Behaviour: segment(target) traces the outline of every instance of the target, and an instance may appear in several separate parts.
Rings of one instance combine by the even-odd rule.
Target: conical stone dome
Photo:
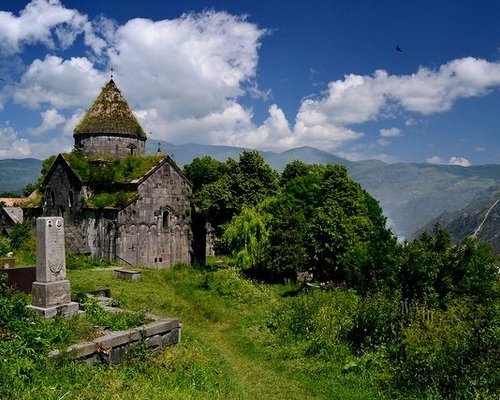
[[[122,135],[128,135],[146,138],[145,133],[130,109],[125,99],[112,78],[101,92],[91,107],[86,113],[78,125],[74,128],[74,135],[86,133],[108,133]]]
[[[75,148],[83,150],[84,154],[89,155],[97,155],[101,154],[119,157],[123,157],[129,154],[144,154],[146,135],[127,103],[125,99],[112,78],[103,89],[88,111],[85,114],[74,130]]]

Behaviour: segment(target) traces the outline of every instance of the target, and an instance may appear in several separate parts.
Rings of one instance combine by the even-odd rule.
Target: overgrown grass
[[[118,191],[114,192],[105,192],[97,193],[93,195],[86,200],[85,205],[88,207],[102,208],[109,207],[120,207],[125,205],[133,198],[137,195],[137,191]]]
[[[87,255],[72,253],[66,253],[66,268],[69,270],[85,269],[100,268],[104,268],[109,267],[112,265],[110,261],[106,259],[95,259]]]
[[[134,373],[134,380],[125,383],[119,373],[110,371],[102,372],[108,375],[115,392],[104,391],[102,395],[130,398],[130,393],[139,393],[136,398],[142,398],[147,387],[151,398],[179,398],[297,399],[301,398],[356,399],[374,399],[382,397],[374,379],[367,379],[366,373],[347,373],[343,370],[348,359],[349,349],[341,348],[339,357],[332,356],[328,360],[291,349],[282,352],[283,347],[304,347],[303,343],[298,344],[293,340],[285,341],[268,327],[270,321],[281,306],[294,300],[281,295],[290,288],[278,286],[270,287],[243,279],[236,270],[229,268],[208,272],[180,266],[169,270],[159,271],[143,270],[141,283],[132,283],[119,280],[113,277],[110,271],[69,271],[70,278],[77,289],[90,291],[111,288],[114,297],[118,298],[124,308],[145,309],[155,314],[179,317],[183,325],[182,344],[176,349],[168,349],[157,359],[133,368],[121,366],[119,370]]]
[[[141,177],[162,159],[166,156],[162,153],[158,154],[139,156],[129,156],[123,159],[118,159],[103,155],[98,157],[86,157],[75,151],[74,152],[62,154],[71,167],[84,182],[99,185],[119,183],[125,183]],[[100,159],[98,163],[95,162],[97,158]]]
[[[498,358],[491,352],[477,361],[471,357],[477,331],[470,319],[499,310],[473,310],[470,304],[458,303],[448,310],[434,315],[433,319],[416,319],[402,326],[394,323],[399,303],[397,293],[393,299],[375,295],[364,298],[349,290],[315,291],[305,292],[296,286],[264,285],[246,280],[234,269],[221,262],[210,271],[181,266],[166,270],[142,270],[141,282],[128,282],[114,277],[110,269],[68,270],[73,290],[80,292],[110,289],[123,308],[180,318],[183,327],[181,345],[163,350],[154,357],[137,357],[118,367],[86,366],[82,363],[63,360],[55,364],[44,361],[37,351],[37,360],[33,365],[10,363],[1,365],[14,366],[5,376],[18,376],[16,383],[3,392],[4,397],[20,398],[137,399],[365,399],[391,398],[432,399],[455,398],[498,398]],[[485,352],[498,345],[498,323],[488,331],[482,331]],[[453,374],[459,374],[465,378],[461,381]],[[396,344],[396,338],[403,338],[402,342]]]

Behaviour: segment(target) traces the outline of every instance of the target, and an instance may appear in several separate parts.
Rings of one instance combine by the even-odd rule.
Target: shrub
[[[205,289],[220,296],[225,297],[242,302],[253,302],[261,300],[263,296],[262,292],[256,287],[254,283],[243,278],[237,269],[232,267],[227,269],[221,269],[212,273],[207,274],[201,286]]]
[[[469,398],[472,386],[459,388],[465,381],[472,382],[471,374],[478,376],[477,365],[486,366],[488,358],[484,358],[479,334],[482,330],[479,316],[481,312],[475,304],[465,299],[453,303],[446,311],[434,310],[430,313],[416,313],[416,317],[406,326],[402,328],[401,344],[398,348],[394,347],[390,353],[394,363],[394,382],[396,386],[407,392],[424,393],[436,393],[443,397],[456,398]],[[490,362],[490,371],[481,370],[479,374],[488,374],[497,370],[498,364],[493,368]],[[499,385],[498,379],[496,383],[489,381],[490,386],[495,385],[498,389]],[[498,345],[492,350],[492,354],[498,351]]]
[[[4,257],[11,249],[10,240],[6,237],[0,236],[0,257]]]
[[[359,350],[363,350],[372,349],[381,345],[389,344],[397,338],[400,331],[401,312],[400,301],[400,296],[397,294],[390,298],[378,293],[373,295],[368,295],[361,300],[355,313],[353,326],[348,335],[349,339],[353,346]]]
[[[69,270],[90,269],[95,268],[103,268],[108,267],[112,264],[109,260],[103,259],[95,259],[89,256],[81,254],[71,253],[66,253],[66,268]]]
[[[24,221],[26,222],[18,223],[14,224],[11,231],[9,235],[12,249],[18,250],[22,248],[30,248],[33,241],[34,244],[34,236],[31,225],[29,221]]]
[[[88,206],[97,208],[112,207],[119,207],[124,205],[134,197],[138,193],[134,191],[117,191],[115,192],[103,192],[95,194],[88,199],[87,198],[86,205]]]
[[[354,323],[354,317],[360,298],[354,291],[337,289],[329,292],[315,291],[304,293],[285,302],[276,310],[268,324],[269,328],[274,331],[281,342],[293,346],[302,342],[306,344],[304,348],[306,356],[322,355],[326,358],[334,346],[343,344]]]

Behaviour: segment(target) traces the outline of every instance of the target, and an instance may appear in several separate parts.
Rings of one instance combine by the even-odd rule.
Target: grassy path
[[[257,399],[261,400],[298,399],[366,399],[379,398],[378,394],[370,390],[359,390],[359,376],[352,383],[349,377],[340,376],[316,361],[311,372],[305,364],[311,361],[302,359],[283,359],[278,354],[269,332],[263,328],[274,304],[282,300],[277,292],[259,288],[244,280],[233,281],[222,274],[220,280],[210,280],[211,275],[187,268],[178,270],[162,271],[143,270],[141,282],[131,283],[113,278],[111,270],[69,271],[72,286],[85,291],[111,288],[113,298],[118,298],[125,308],[149,311],[156,314],[180,318],[183,325],[182,344],[175,350],[169,350],[148,366],[123,367],[104,372],[103,378],[91,383],[82,398],[99,386],[105,398],[138,398],[159,399],[165,398],[188,399]]]

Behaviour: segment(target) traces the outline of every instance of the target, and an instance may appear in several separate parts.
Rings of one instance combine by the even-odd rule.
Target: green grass
[[[104,268],[69,270],[68,274],[74,293],[110,288],[114,298],[120,301],[122,308],[178,318],[182,321],[182,341],[177,347],[165,349],[153,356],[139,352],[123,365],[110,367],[102,365],[89,366],[66,359],[55,362],[45,362],[38,356],[38,364],[25,366],[20,357],[15,372],[8,366],[3,366],[19,377],[15,385],[10,385],[8,395],[16,399],[257,399],[375,399],[383,397],[378,387],[379,379],[376,370],[366,365],[376,363],[354,355],[346,345],[341,343],[315,355],[306,355],[306,350],[311,347],[307,340],[291,340],[271,328],[272,322],[294,297],[283,295],[293,293],[294,287],[261,285],[241,278],[235,270],[230,268],[208,272],[189,267],[177,267],[167,270],[142,270],[142,281],[130,282],[115,278],[111,269]]]
[[[81,270],[67,271],[74,290],[89,291],[109,288],[124,308],[179,318],[182,323],[182,343],[177,347],[164,350],[156,357],[151,357],[145,362],[136,362],[111,368],[102,366],[88,367],[71,361],[53,367],[59,378],[52,384],[46,383],[42,375],[43,386],[35,385],[28,390],[16,394],[16,398],[31,398],[36,395],[45,398],[63,398],[142,399],[255,399],[372,399],[381,398],[373,375],[358,371],[346,374],[344,368],[350,356],[349,349],[338,348],[338,358],[334,355],[328,360],[304,356],[299,351],[285,350],[267,326],[276,308],[289,299],[281,294],[290,289],[282,286],[264,286],[241,279],[233,269],[205,272],[187,267],[180,267],[162,271],[142,270],[141,282],[128,282],[114,278],[111,270]]]

